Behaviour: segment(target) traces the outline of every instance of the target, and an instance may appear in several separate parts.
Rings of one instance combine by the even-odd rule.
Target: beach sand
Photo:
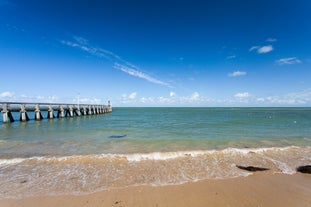
[[[82,195],[76,196],[72,195],[31,197],[20,199],[4,199],[0,200],[0,207],[53,207],[57,206],[68,207],[80,207],[85,206],[98,207],[96,206],[121,207],[131,206],[140,207],[147,207],[176,206],[181,207],[198,206],[215,206],[248,207],[265,207],[269,206],[274,207],[279,206],[298,207],[311,207],[311,175],[297,173],[293,175],[275,174],[260,172],[247,177],[243,177],[228,179],[214,179],[176,185],[155,187],[149,186],[126,187],[128,188],[106,190],[87,195]]]

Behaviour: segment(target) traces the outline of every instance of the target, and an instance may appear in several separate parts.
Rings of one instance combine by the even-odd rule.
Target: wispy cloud
[[[288,58],[282,58],[276,61],[277,64],[280,65],[288,65],[297,64],[301,63],[301,59],[300,61],[299,59],[295,57],[292,57]]]
[[[276,42],[278,40],[275,38],[269,38],[265,41],[270,42]]]
[[[89,41],[86,39],[82,37],[76,36],[72,37],[79,43],[85,45],[87,45]]]
[[[226,57],[227,60],[234,59],[236,58],[236,55],[231,55]]]
[[[229,77],[232,77],[243,76],[247,75],[247,72],[243,71],[235,71],[233,72],[228,74]]]
[[[264,46],[253,46],[249,49],[250,53],[252,51],[257,51],[257,53],[262,54],[268,53],[272,51],[274,50],[272,49],[274,49],[272,45],[268,45]]]
[[[167,86],[169,86],[169,84],[152,77],[149,75],[137,70],[132,67],[131,67],[117,63],[115,63],[113,67],[116,69],[120,70],[128,74],[136,77],[141,78],[153,83],[162,85]]]
[[[113,68],[120,70],[128,74],[139,78],[144,79],[152,83],[170,87],[171,86],[167,83],[157,79],[145,73],[140,71],[139,67],[138,67],[131,63],[123,59],[118,55],[108,50],[96,47],[94,47],[90,45],[88,40],[84,38],[76,36],[74,36],[75,42],[68,41],[62,40],[60,42],[65,45],[72,47],[77,48],[86,52],[94,56],[107,59],[108,60],[114,62]]]
[[[249,50],[250,52],[256,50],[257,50],[261,47],[259,46],[252,46]]]
[[[93,47],[87,44],[88,41],[82,38],[75,37],[76,42],[74,42],[62,40],[60,42],[65,45],[79,49],[88,53],[94,56],[107,59],[113,61],[123,61],[119,56],[110,51],[99,48]],[[86,44],[81,44],[81,43],[85,43]]]

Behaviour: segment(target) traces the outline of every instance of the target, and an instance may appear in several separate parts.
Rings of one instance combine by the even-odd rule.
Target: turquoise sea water
[[[156,185],[177,184],[185,182],[213,178],[223,178],[249,175],[235,167],[236,164],[253,165],[258,165],[271,168],[273,172],[294,174],[296,166],[304,164],[311,164],[311,108],[114,108],[112,113],[107,114],[48,120],[9,123],[5,124],[0,120],[0,194],[4,197],[19,197],[43,194],[57,194],[62,193],[71,194],[88,193],[109,188],[136,185]],[[29,112],[29,117],[33,118],[33,114]],[[16,119],[20,116],[16,113]]]
[[[0,158],[7,158],[39,156],[60,156],[117,153],[121,154],[189,150],[222,149],[230,147],[240,148],[251,147],[279,147],[295,145],[300,146],[311,145],[311,108],[115,108],[112,114],[50,120],[23,122],[18,122],[0,125],[1,134],[0,143]],[[30,118],[34,116],[29,112]]]

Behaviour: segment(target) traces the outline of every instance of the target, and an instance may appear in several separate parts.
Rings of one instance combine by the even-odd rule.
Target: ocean
[[[172,107],[146,108],[119,108],[115,107],[112,113],[97,115],[37,121],[33,120],[34,114],[30,112],[29,116],[32,120],[25,122],[3,123],[0,117],[0,198],[16,198],[41,195],[78,194],[86,194],[108,189],[144,185],[175,185],[207,179],[220,179],[247,176],[252,173],[238,169],[235,165],[264,167],[272,170],[268,172],[276,173],[294,174],[297,166],[311,164],[311,108],[176,108]],[[19,113],[13,114],[18,119]]]

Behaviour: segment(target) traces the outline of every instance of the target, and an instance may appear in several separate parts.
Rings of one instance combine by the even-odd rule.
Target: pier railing
[[[99,114],[103,114],[107,113],[112,112],[112,108],[108,100],[108,105],[92,104],[79,104],[57,103],[46,103],[24,102],[0,102],[0,110],[3,116],[3,123],[14,122],[15,120],[11,112],[19,112],[20,116],[19,121],[28,121],[30,120],[28,112],[34,112],[34,120],[41,120],[45,118],[42,115],[41,111],[47,111],[47,119],[59,118],[79,116],[83,116]]]

